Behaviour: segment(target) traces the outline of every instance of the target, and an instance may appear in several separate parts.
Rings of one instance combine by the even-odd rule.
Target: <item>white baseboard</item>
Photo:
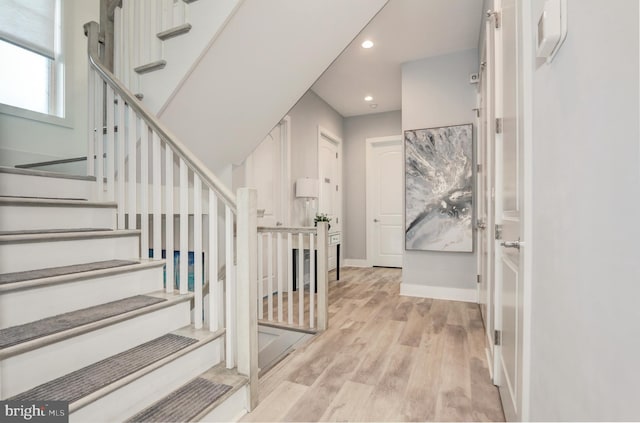
[[[359,259],[344,259],[343,262],[342,267],[349,267],[366,268],[371,267],[367,260]]]
[[[468,289],[454,288],[420,285],[402,283],[400,287],[400,295],[407,296],[457,301],[477,303],[477,289]]]

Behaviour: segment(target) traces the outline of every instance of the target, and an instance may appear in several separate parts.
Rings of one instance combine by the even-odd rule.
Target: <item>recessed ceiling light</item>
[[[365,97],[364,96],[364,100],[368,102],[373,100],[373,97],[369,95]]]
[[[378,104],[374,103],[372,104],[370,104],[370,108],[374,109],[378,107]]]
[[[372,48],[374,45],[374,43],[370,40],[365,40],[361,45],[363,48],[368,49]]]

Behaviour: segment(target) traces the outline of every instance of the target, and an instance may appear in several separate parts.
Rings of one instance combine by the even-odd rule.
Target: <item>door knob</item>
[[[376,223],[377,223],[380,221],[377,219],[372,220]]]
[[[506,248],[514,248],[520,250],[521,246],[521,243],[520,238],[516,241],[504,241],[500,243],[500,245]]]
[[[278,222],[280,221],[276,222],[276,226],[279,227],[283,225],[282,222]]]

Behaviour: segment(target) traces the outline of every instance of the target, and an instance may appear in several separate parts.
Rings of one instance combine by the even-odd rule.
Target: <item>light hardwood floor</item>
[[[260,378],[260,405],[242,421],[505,421],[497,389],[491,382],[486,361],[484,332],[478,305],[466,303],[406,297],[399,296],[401,270],[378,268],[366,269],[346,268],[341,270],[341,281],[330,283],[330,328],[291,354]]]

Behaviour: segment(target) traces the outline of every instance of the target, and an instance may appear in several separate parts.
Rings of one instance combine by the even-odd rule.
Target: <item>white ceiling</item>
[[[390,0],[383,10],[372,20],[316,82],[311,89],[344,117],[397,110],[401,109],[401,64],[428,57],[441,55],[478,47],[482,14],[482,0]],[[376,43],[372,49],[362,49],[361,44],[366,38]],[[373,110],[363,98],[370,94],[378,107]]]

